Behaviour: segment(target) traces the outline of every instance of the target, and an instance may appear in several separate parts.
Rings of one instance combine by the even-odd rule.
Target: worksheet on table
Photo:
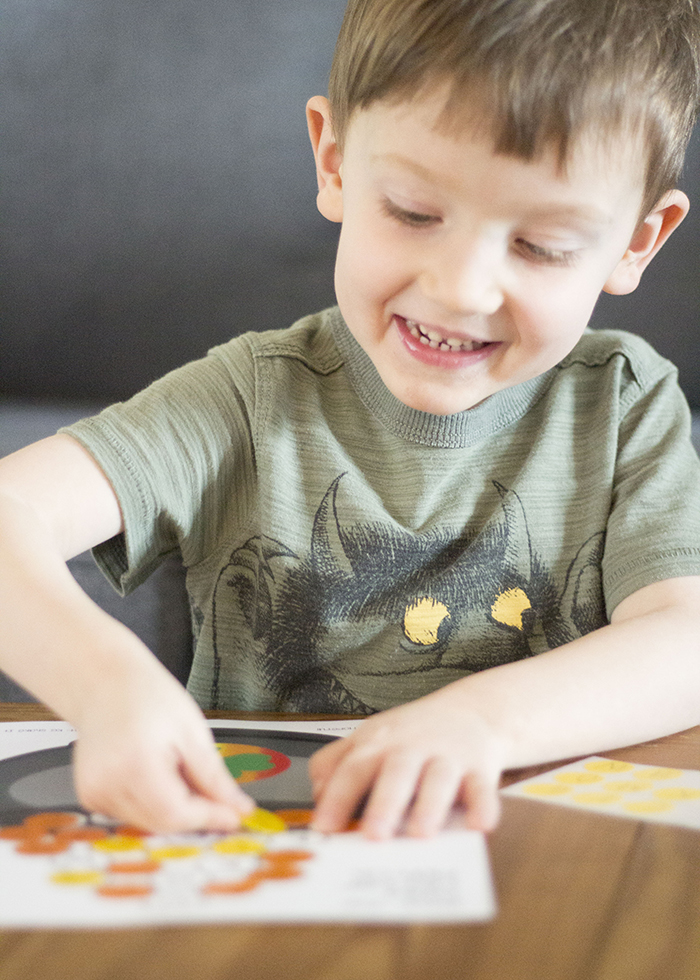
[[[210,722],[223,761],[259,805],[246,826],[232,834],[149,835],[81,809],[72,783],[72,746],[77,732],[64,722],[16,722],[0,724],[0,927],[15,928],[151,926],[161,924],[324,922],[425,923],[484,921],[494,916],[496,907],[484,835],[453,828],[428,841],[401,837],[385,842],[369,842],[356,831],[323,836],[307,828],[312,804],[307,771],[308,759],[325,741],[350,733],[359,722],[259,722],[220,720]]]

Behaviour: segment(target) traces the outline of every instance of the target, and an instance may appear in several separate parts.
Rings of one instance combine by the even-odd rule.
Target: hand
[[[507,743],[463,698],[463,682],[457,682],[423,698],[370,717],[351,736],[325,746],[311,758],[310,771],[316,802],[313,828],[322,832],[342,831],[366,797],[360,828],[368,838],[387,839],[403,828],[409,836],[428,837],[438,832],[446,823],[455,803],[466,808],[466,827],[486,831],[494,829],[500,814],[498,786],[506,755]]]
[[[181,832],[197,830],[228,831],[239,828],[241,816],[254,808],[254,803],[236,784],[216,750],[210,728],[190,695],[155,661],[141,678],[130,676],[125,684],[110,690],[107,685],[95,697],[88,714],[78,722],[79,738],[76,746],[74,771],[78,797],[86,808],[152,832]]]

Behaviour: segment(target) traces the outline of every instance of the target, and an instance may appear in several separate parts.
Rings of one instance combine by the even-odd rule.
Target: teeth
[[[432,348],[447,351],[472,351],[480,349],[485,346],[486,342],[472,341],[464,341],[456,337],[445,337],[437,330],[433,328],[428,329],[423,327],[416,321],[405,319],[406,324],[411,334],[423,344]]]

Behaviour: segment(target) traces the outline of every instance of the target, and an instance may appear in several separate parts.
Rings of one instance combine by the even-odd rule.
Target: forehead
[[[631,134],[610,132],[592,125],[570,144],[563,159],[558,145],[549,143],[532,159],[496,151],[495,126],[477,98],[469,104],[454,109],[445,85],[424,91],[411,99],[383,99],[353,113],[349,122],[345,142],[345,161],[361,158],[364,166],[404,174],[407,179],[434,185],[448,192],[458,193],[471,185],[480,185],[486,194],[488,188],[501,197],[509,191],[517,196],[532,195],[556,198],[621,198],[639,208],[644,184],[644,157],[642,140]]]

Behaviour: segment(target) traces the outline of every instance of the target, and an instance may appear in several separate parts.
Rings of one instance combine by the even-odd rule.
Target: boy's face
[[[635,288],[644,266],[686,211],[677,200],[638,227],[643,182],[638,152],[615,155],[594,144],[577,146],[563,174],[553,152],[531,162],[494,153],[489,138],[467,127],[449,133],[435,125],[444,104],[444,93],[439,92],[407,104],[377,103],[352,115],[341,156],[333,140],[326,100],[312,99],[307,110],[319,175],[319,208],[326,217],[342,222],[336,267],[336,295],[346,324],[374,363],[387,388],[409,407],[437,414],[450,414],[471,408],[492,394],[547,371],[571,351],[583,333],[601,290],[628,292]]]

